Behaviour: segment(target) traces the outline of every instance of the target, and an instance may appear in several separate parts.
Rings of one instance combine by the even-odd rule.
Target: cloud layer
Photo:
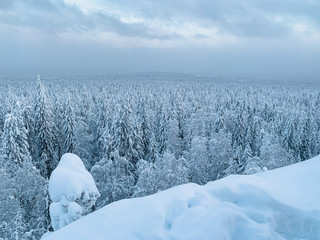
[[[229,75],[252,75],[260,77],[289,78],[291,75],[317,79],[320,75],[319,70],[313,68],[314,62],[319,60],[320,22],[320,2],[316,0],[274,0],[266,1],[245,0],[241,1],[221,0],[181,0],[169,1],[143,0],[139,1],[127,0],[116,1],[104,0],[1,0],[0,4],[0,53],[0,75],[19,71],[32,73],[37,70],[55,72],[75,72],[79,71],[107,73],[114,71],[187,71]],[[290,74],[292,66],[301,66],[300,70],[294,74]],[[261,63],[262,67],[257,67],[257,62]],[[276,73],[270,74],[271,69]]]

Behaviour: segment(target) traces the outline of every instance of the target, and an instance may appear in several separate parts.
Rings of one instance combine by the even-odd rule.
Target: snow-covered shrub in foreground
[[[77,155],[70,153],[65,153],[62,157],[56,169],[52,173],[49,182],[49,191],[50,197],[53,201],[50,205],[50,215],[52,223],[52,226],[55,231],[65,226],[78,219],[83,215],[89,212],[99,196],[100,196],[99,192],[91,175],[86,169],[82,161]]]

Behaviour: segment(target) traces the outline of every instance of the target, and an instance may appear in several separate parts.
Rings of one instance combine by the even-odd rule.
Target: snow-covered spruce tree
[[[151,142],[151,131],[149,121],[150,123],[145,107],[145,101],[144,99],[139,102],[138,111],[138,115],[139,129],[140,129],[139,133],[141,134],[142,144],[142,148],[143,154],[141,157],[142,159],[146,159],[147,154],[148,155],[150,140]]]
[[[158,154],[158,149],[154,134],[155,133],[151,133],[150,143],[149,144],[146,157],[145,159],[149,162],[155,162],[155,160],[159,153]]]
[[[283,147],[287,150],[292,151],[296,153],[298,151],[297,149],[296,136],[295,136],[297,132],[297,125],[295,119],[292,119],[292,116],[286,116],[289,118],[283,129],[282,134],[282,143]]]
[[[244,148],[245,142],[244,144],[245,138],[245,133],[244,118],[243,113],[244,115],[244,109],[242,106],[241,109],[237,111],[234,121],[234,127],[232,133],[232,145],[234,150],[241,146],[241,148]]]
[[[222,177],[224,177],[224,172],[228,167],[229,162],[232,157],[232,148],[231,143],[232,145],[231,133],[227,132],[223,130],[218,131],[220,132],[214,133],[213,133],[212,137],[208,142],[209,159],[211,168],[210,171],[210,181],[218,179]]]
[[[82,159],[87,169],[91,169],[94,163],[93,161],[94,149],[93,139],[94,139],[93,135],[87,122],[85,118],[79,117],[78,116],[76,123],[77,128],[76,129],[76,135],[75,137],[77,141],[76,140],[75,146],[75,150],[74,152]]]
[[[260,151],[260,158],[262,162],[264,167],[268,169],[274,169],[276,168],[285,166],[293,163],[298,161],[300,161],[295,159],[292,154],[284,149],[271,135],[266,133],[264,136],[263,140],[263,144]]]
[[[255,156],[249,159],[248,160],[247,165],[245,167],[243,174],[247,174],[248,175],[257,173],[262,172],[263,167],[264,167],[262,162],[259,157]]]
[[[37,239],[44,233],[48,225],[48,215],[47,211],[48,207],[47,202],[47,182],[32,165],[27,138],[27,131],[21,115],[22,111],[19,103],[17,103],[11,114],[7,114],[5,124],[3,138],[5,164],[5,168],[11,175],[11,177],[15,183],[15,198],[19,203],[22,209],[20,216],[24,224],[25,237],[26,236]]]
[[[241,172],[238,172],[241,174],[244,170],[249,161],[252,157],[253,156],[252,153],[251,146],[250,148],[250,143],[248,142],[246,142],[244,148],[241,158],[241,165],[243,166],[241,170]]]
[[[12,174],[14,174],[18,167],[22,167],[23,161],[31,161],[31,156],[29,150],[27,135],[27,131],[24,126],[23,120],[21,114],[21,108],[19,103],[17,103],[14,109],[11,114],[7,114],[5,120],[3,133],[2,137],[2,141],[5,161],[6,165],[6,169]]]
[[[260,147],[261,149],[263,135],[261,129],[261,118],[260,118],[256,116],[252,118],[254,119],[253,120],[250,129],[250,133],[249,133],[246,135],[250,137],[250,146],[252,151],[252,155],[254,156],[258,156],[260,153]]]
[[[223,175],[227,176],[233,174],[242,174],[244,170],[245,166],[245,165],[242,161],[242,152],[243,154],[242,147],[240,146],[238,146],[235,151],[232,158],[230,158],[228,166],[223,173]]]
[[[141,128],[140,130],[139,125],[137,119],[132,123],[133,127],[130,135],[131,140],[130,140],[132,152],[131,155],[133,164],[134,163],[138,162],[139,160],[143,158],[144,154],[144,145],[142,137]]]
[[[25,235],[30,239],[40,239],[41,237],[46,231],[49,225],[49,218],[50,220],[48,209],[49,205],[48,196],[48,184],[47,180],[40,175],[39,171],[32,165],[31,161],[25,161],[20,169],[19,167],[14,177],[15,181],[15,187],[17,191],[16,195],[23,210],[22,216],[25,224]]]
[[[166,142],[167,148],[167,150],[173,153],[177,159],[181,154],[182,152],[181,153],[182,142],[180,137],[179,136],[179,130],[178,121],[174,115],[172,117],[171,115],[168,121],[167,138],[167,144]]]
[[[5,113],[4,106],[3,108],[2,104],[0,104],[0,137],[2,136],[3,126],[4,128],[5,116],[6,114]]]
[[[138,161],[137,166],[137,170],[138,180],[135,186],[134,187],[134,192],[133,197],[141,197],[149,195],[155,193],[160,190],[159,187],[158,181],[157,172],[155,168],[155,164],[142,159]]]
[[[97,158],[100,159],[104,156],[104,154],[108,152],[108,145],[107,147],[108,142],[107,141],[109,136],[108,135],[110,130],[108,125],[109,117],[109,110],[105,101],[105,99],[101,98],[100,98],[98,102],[97,120],[96,137],[97,149],[98,151]]]
[[[33,160],[35,157],[35,148],[34,150],[35,145],[33,139],[34,141],[34,129],[33,131],[34,124],[32,116],[32,110],[31,106],[27,105],[23,107],[22,117],[23,119],[24,127],[26,130],[28,142],[29,147],[29,151],[32,158]]]
[[[311,140],[312,133],[311,124],[311,118],[309,113],[305,118],[302,124],[299,139],[299,151],[300,159],[302,160],[306,160],[310,158],[311,156],[311,145],[312,147]]]
[[[166,151],[163,156],[157,156],[155,163],[144,161],[146,160],[140,160],[137,164],[138,181],[134,188],[134,197],[140,197],[155,193],[178,185],[183,184],[188,182],[188,170],[186,166],[186,161],[183,157],[176,159],[174,155]]]
[[[17,190],[13,178],[2,168],[0,168],[0,204],[0,239],[9,240],[19,240],[26,239],[23,237],[25,229],[25,225],[22,218],[23,210],[20,206],[19,200],[17,198]]]
[[[103,159],[98,162],[92,167],[91,172],[92,176],[96,181],[97,186],[101,195],[96,204],[97,208],[101,208],[103,206],[107,204],[121,199],[128,198],[132,195],[135,182],[135,179],[133,173],[133,167],[131,163],[124,157],[120,156],[118,151],[110,153],[110,159]]]
[[[59,160],[64,152],[64,126],[65,120],[64,116],[65,112],[64,106],[65,107],[64,101],[62,102],[58,95],[55,95],[54,98],[53,102],[54,102],[53,108],[54,120],[54,129],[53,133],[55,141],[55,150],[57,158]]]
[[[158,109],[155,119],[155,139],[157,143],[158,152],[161,156],[163,154],[166,149],[167,137],[166,131],[167,129],[167,120],[165,114],[163,110],[163,106],[161,105]]]
[[[156,159],[155,164],[155,170],[157,171],[157,175],[159,190],[164,190],[169,188],[175,186],[189,182],[188,181],[188,177],[189,173],[187,168],[186,165],[186,160],[182,157],[181,157],[177,159],[173,154],[169,152],[165,152],[163,156],[160,156]]]
[[[94,139],[94,134],[95,124],[91,124],[95,121],[94,115],[91,108],[91,102],[89,102],[89,98],[86,94],[80,97],[80,98],[74,106],[75,117],[76,123],[76,134],[75,139],[76,137],[75,153],[81,158],[87,169],[91,169],[95,162],[97,153],[97,145]]]
[[[180,148],[181,154],[189,148],[191,143],[190,135],[188,127],[186,121],[186,115],[185,110],[186,106],[183,105],[181,98],[178,99],[178,100],[176,112],[177,112],[176,117],[177,115],[178,129],[178,136],[180,144]]]
[[[50,100],[48,99],[47,92],[45,87],[41,81],[40,77],[38,75],[36,94],[34,101],[34,126],[36,145],[37,158],[35,159],[35,163],[40,172],[43,177],[48,178],[53,170],[57,166],[57,161],[54,146],[55,142],[54,127],[52,109]]]
[[[226,130],[226,126],[224,117],[224,113],[225,112],[221,111],[218,118],[217,119],[214,125],[214,130],[217,134],[220,131],[224,131]]]
[[[130,161],[132,161],[133,150],[132,147],[133,145],[132,132],[133,126],[132,128],[131,113],[131,108],[129,102],[127,101],[126,103],[121,106],[118,106],[115,115],[113,134],[111,142],[112,147],[113,151],[117,151],[119,152],[119,156],[124,157]]]
[[[65,109],[64,118],[63,133],[64,131],[64,153],[73,153],[75,152],[76,142],[76,127],[75,116],[74,112],[73,107],[69,98],[67,98]]]
[[[187,161],[188,168],[190,172],[190,181],[199,184],[204,184],[208,182],[210,178],[210,171],[211,165],[209,161],[207,148],[206,145],[206,139],[201,137],[194,137],[192,140],[191,144],[190,153],[188,157],[188,163]]]

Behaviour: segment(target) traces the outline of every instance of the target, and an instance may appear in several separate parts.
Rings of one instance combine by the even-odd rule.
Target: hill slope
[[[65,227],[45,238],[45,240],[73,240],[144,239],[238,239],[320,239],[320,190],[318,186],[320,179],[320,156],[304,162],[251,176],[230,176],[217,181],[211,182],[204,186],[193,184],[186,184],[146,197],[115,202]]]

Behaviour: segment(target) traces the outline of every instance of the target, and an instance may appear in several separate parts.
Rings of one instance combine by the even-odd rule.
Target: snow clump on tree
[[[92,176],[86,169],[82,161],[77,155],[70,153],[65,153],[62,157],[58,165],[51,175],[49,182],[49,192],[51,200],[53,201],[50,205],[50,214],[52,226],[55,231],[65,226],[78,219],[85,214],[90,212],[97,199],[100,195]]]

